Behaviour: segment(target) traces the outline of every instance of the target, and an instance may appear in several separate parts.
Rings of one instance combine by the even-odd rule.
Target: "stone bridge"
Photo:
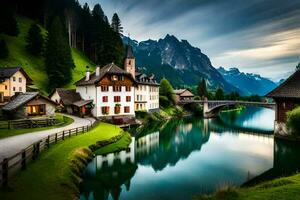
[[[258,102],[241,101],[223,100],[207,100],[206,98],[203,100],[183,100],[178,102],[180,106],[181,105],[184,105],[196,103],[198,104],[202,104],[203,106],[203,114],[205,118],[213,118],[218,116],[222,108],[223,108],[226,106],[234,106],[238,105],[249,106],[263,107],[276,110],[275,109],[275,105],[274,103]]]

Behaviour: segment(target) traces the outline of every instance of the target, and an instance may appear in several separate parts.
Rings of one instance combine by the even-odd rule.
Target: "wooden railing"
[[[54,118],[39,118],[35,119],[28,119],[16,120],[0,121],[0,129],[10,129],[27,128],[44,127],[55,125],[56,121],[56,119]]]
[[[95,122],[94,124],[86,126],[71,129],[60,132],[50,135],[45,138],[44,138],[39,141],[32,144],[23,150],[12,156],[8,158],[3,159],[3,160],[0,164],[0,186],[7,186],[8,184],[9,178],[13,176],[14,174],[20,170],[25,170],[27,166],[27,165],[30,161],[35,160],[39,157],[40,152],[44,150],[48,150],[52,144],[55,144],[70,137],[80,135],[78,134],[83,134],[87,132],[93,127],[95,126]]]

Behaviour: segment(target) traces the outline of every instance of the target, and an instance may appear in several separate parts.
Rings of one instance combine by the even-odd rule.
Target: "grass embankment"
[[[296,175],[288,177],[280,178],[270,181],[265,182],[256,186],[251,187],[247,188],[229,188],[221,190],[214,195],[208,196],[196,197],[195,200],[275,200],[273,199],[280,200],[296,200],[300,199],[300,174],[296,174]]]
[[[0,139],[13,136],[29,133],[40,131],[48,130],[52,129],[66,126],[74,122],[75,121],[71,118],[64,116],[60,114],[56,114],[55,119],[56,117],[56,125],[45,127],[34,128],[18,129],[13,129],[15,128],[9,129],[0,129]]]
[[[26,170],[19,173],[12,179],[10,180],[8,189],[3,189],[0,193],[0,199],[4,199],[17,200],[21,199],[26,200],[44,199],[51,200],[69,200],[74,198],[78,189],[78,181],[80,181],[78,174],[84,168],[88,158],[91,156],[91,151],[88,147],[95,144],[96,142],[108,140],[122,134],[122,130],[116,126],[104,123],[101,123],[95,128],[85,134],[81,135],[65,140],[65,141],[53,146],[47,151],[41,154],[39,158],[35,162],[30,164]],[[129,145],[130,139],[129,133],[125,133],[119,143],[117,142],[120,145],[113,144],[106,147],[106,151],[110,151],[112,152],[121,148],[125,148]]]
[[[31,25],[34,21],[22,16],[18,16],[17,18],[20,34],[16,37],[8,36],[0,33],[0,40],[2,37],[6,41],[9,51],[9,57],[6,59],[0,59],[0,67],[6,67],[21,66],[29,75],[34,82],[35,87],[47,93],[48,77],[46,71],[44,59],[42,56],[34,56],[26,51],[26,37],[29,29]],[[72,54],[75,67],[72,71],[72,81],[66,87],[73,88],[74,83],[84,76],[84,74],[86,71],[86,66],[89,66],[93,71],[96,65],[92,62],[79,51],[76,49],[72,49]],[[40,26],[43,32],[43,35],[47,36],[47,31]]]

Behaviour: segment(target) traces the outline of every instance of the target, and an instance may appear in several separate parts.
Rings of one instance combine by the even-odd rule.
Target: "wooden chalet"
[[[27,93],[22,93],[17,95],[7,104],[2,108],[3,115],[7,118],[10,119],[19,119],[35,117],[40,116],[54,116],[55,114],[55,109],[57,104],[47,97],[43,96],[38,92],[25,92]]]
[[[276,109],[275,124],[274,129],[275,133],[280,134],[284,134],[282,135],[288,134],[288,132],[285,124],[287,120],[287,113],[295,108],[300,105],[300,70],[298,70],[279,86],[269,93],[266,96],[270,98],[273,98],[276,104]]]
[[[183,101],[193,100],[194,99],[194,95],[187,89],[181,89],[177,90],[174,90],[174,92],[176,96],[176,102]]]

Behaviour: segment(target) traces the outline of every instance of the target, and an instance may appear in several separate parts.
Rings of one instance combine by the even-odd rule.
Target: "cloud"
[[[164,37],[167,33],[172,34],[181,39],[187,39],[191,44],[200,48],[206,54],[210,57],[212,62],[216,67],[220,66],[229,67],[235,66],[246,72],[258,72],[263,75],[275,79],[283,78],[287,74],[291,73],[300,59],[300,40],[299,36],[300,24],[300,1],[292,0],[263,0],[253,0],[249,1],[233,0],[162,0],[87,0],[91,6],[99,2],[110,19],[112,15],[115,11],[120,15],[124,29],[126,34],[130,33],[131,37],[140,41],[150,39],[158,39]],[[86,0],[80,0],[81,4]]]

